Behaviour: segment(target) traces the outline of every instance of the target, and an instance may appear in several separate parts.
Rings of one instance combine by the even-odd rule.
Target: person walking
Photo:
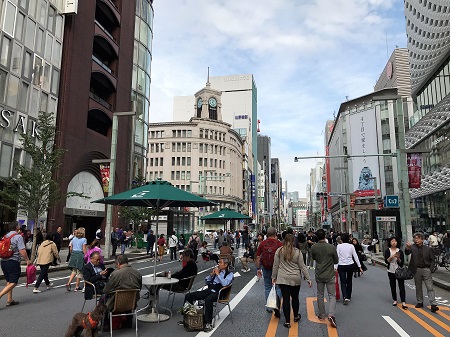
[[[276,250],[282,246],[282,244],[277,238],[276,228],[270,226],[267,230],[267,239],[261,242],[258,246],[256,253],[256,260],[255,264],[257,269],[257,276],[259,280],[262,277],[264,281],[265,295],[265,299],[266,303],[269,294],[272,288],[272,272],[274,261],[275,254]],[[275,310],[274,312],[277,317],[279,317],[279,310]],[[273,311],[272,309],[266,307],[266,311],[272,313]]]
[[[150,255],[151,257],[155,254],[154,253],[153,251],[156,240],[156,236],[154,235],[153,230],[149,230],[147,234],[147,255]]]
[[[60,226],[58,226],[56,232],[52,234],[51,241],[53,241],[54,242],[57,248],[58,254],[60,251],[63,240],[62,233],[62,227]]]
[[[198,251],[198,250],[201,245],[200,238],[197,231],[194,231],[188,242],[188,248],[189,248],[193,251],[194,255],[194,260],[197,261]],[[220,249],[220,244],[219,247]]]
[[[70,244],[69,247],[71,255],[68,266],[71,270],[70,276],[66,286],[67,291],[71,291],[71,283],[75,277],[76,280],[74,292],[83,289],[79,287],[82,275],[82,271],[84,264],[84,255],[86,252],[86,246],[87,242],[85,236],[85,230],[82,226],[76,230],[75,235]]]
[[[122,231],[121,235],[119,239],[119,241],[121,249],[121,254],[122,256],[123,254],[124,256],[128,241],[127,233],[126,231]]]
[[[301,251],[303,256],[303,260],[306,266],[306,260],[308,249],[308,244],[306,240],[306,238],[303,232],[299,232],[297,236],[297,240],[299,247],[300,251]]]
[[[121,236],[119,233],[119,228],[115,228],[111,234],[112,253],[112,256],[116,256],[116,252],[119,241]]]
[[[337,328],[335,316],[336,297],[335,274],[334,265],[338,263],[339,261],[336,248],[333,244],[326,242],[325,236],[325,232],[323,229],[319,229],[316,233],[318,242],[311,249],[311,253],[312,259],[316,261],[315,276],[317,287],[318,318],[322,320],[326,318],[324,299],[324,290],[326,286],[329,299],[328,317],[331,327]]]
[[[367,270],[367,267],[364,265],[362,256],[363,256],[364,251],[362,246],[359,242],[357,238],[352,238],[352,244],[354,245],[362,270],[365,271]],[[359,270],[355,264],[354,277],[356,277],[354,278],[362,276]]]
[[[307,250],[308,254],[307,259],[307,263],[308,269],[312,269],[313,267],[313,260],[311,257],[311,250],[312,246],[316,243],[316,238],[313,232],[311,230],[307,232],[309,233],[308,234],[306,238],[307,244]]]
[[[13,299],[13,290],[18,283],[21,272],[20,261],[22,256],[28,267],[31,263],[31,262],[27,255],[23,238],[19,233],[20,229],[18,222],[14,221],[8,224],[8,233],[3,237],[10,240],[10,244],[13,254],[11,257],[1,257],[1,268],[6,281],[6,285],[0,292],[0,298],[7,294],[7,299],[6,306],[11,306],[19,304],[19,302]]]
[[[172,231],[172,235],[168,237],[168,242],[170,254],[170,259],[171,261],[176,260],[176,251],[178,243],[178,239],[175,231]]]
[[[160,234],[160,236],[157,242],[158,252],[158,261],[161,262],[163,258],[164,253],[165,251],[166,241],[164,237],[164,234]]]
[[[435,293],[433,288],[433,284],[430,267],[434,260],[435,256],[432,248],[424,245],[424,237],[423,233],[415,233],[413,236],[414,244],[407,242],[405,249],[405,255],[411,255],[410,263],[408,267],[414,275],[414,279],[415,283],[417,304],[414,306],[417,308],[423,308],[423,297],[422,282],[424,282],[427,289],[428,296],[431,306],[431,312],[435,312],[439,310],[435,297]]]
[[[290,322],[291,302],[292,300],[292,308],[294,316],[294,322],[298,322],[301,318],[299,310],[299,296],[301,281],[301,273],[306,277],[309,287],[312,288],[312,283],[310,279],[308,271],[303,261],[302,253],[298,248],[294,247],[294,234],[287,234],[283,241],[283,246],[276,250],[272,272],[272,284],[277,284],[280,288],[283,300],[283,313],[285,317],[284,327],[291,328]]]
[[[396,279],[395,272],[398,267],[403,267],[404,261],[404,255],[402,250],[398,248],[398,240],[394,237],[389,239],[387,243],[388,247],[385,251],[384,254],[385,263],[387,264],[387,268],[389,281],[393,302],[393,306],[397,306],[397,296],[396,285],[397,281],[400,293],[400,298],[402,303],[402,307],[405,311],[407,308],[405,301],[405,279]]]
[[[349,243],[349,234],[344,232],[341,236],[342,244],[337,245],[338,263],[338,272],[341,285],[341,291],[343,299],[343,304],[346,305],[351,301],[352,289],[352,278],[355,266],[353,265],[356,263],[358,267],[361,274],[363,273],[360,262],[355,249],[353,245]]]
[[[40,272],[39,276],[36,281],[33,291],[33,293],[38,293],[42,292],[39,289],[41,283],[44,279],[48,291],[53,285],[48,278],[48,270],[51,265],[55,259],[60,260],[58,252],[57,246],[52,240],[53,234],[47,234],[45,240],[39,247],[38,251],[38,255],[36,263],[40,268]]]

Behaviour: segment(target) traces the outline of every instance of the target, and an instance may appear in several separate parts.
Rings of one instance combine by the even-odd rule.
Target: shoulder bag
[[[414,276],[412,272],[406,267],[398,267],[395,271],[395,275],[396,279],[403,280],[408,280],[413,278]]]

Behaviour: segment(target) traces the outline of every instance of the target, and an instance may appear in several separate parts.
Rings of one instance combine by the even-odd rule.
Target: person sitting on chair
[[[185,295],[185,299],[184,302],[188,302],[192,304],[198,300],[205,300],[205,323],[206,323],[204,331],[207,332],[211,331],[213,328],[212,324],[213,314],[213,305],[215,301],[217,301],[219,295],[219,291],[224,287],[229,285],[233,282],[234,274],[228,270],[229,261],[225,259],[220,259],[217,267],[215,267],[211,273],[205,279],[205,283],[208,287],[207,289],[189,293]]]
[[[234,264],[233,251],[234,251],[233,247],[230,246],[227,241],[225,241],[220,248],[220,254],[219,258],[224,258],[228,259],[230,263],[230,267],[234,268]]]
[[[213,253],[207,249],[207,242],[205,241],[202,242],[202,246],[199,250],[199,252],[204,260],[212,260],[218,263],[219,259],[218,255]]]
[[[197,275],[198,270],[194,258],[194,252],[190,249],[185,249],[183,252],[183,260],[187,263],[181,270],[176,272],[172,274],[172,277],[181,280],[177,283],[172,285],[168,284],[163,285],[162,288],[170,291],[171,290],[177,292],[181,292],[187,289],[189,285],[190,280],[184,278],[188,278],[192,276]],[[156,276],[167,276],[165,272]]]
[[[99,294],[103,294],[103,289],[113,268],[106,269],[103,263],[100,262],[101,258],[99,251],[95,251],[90,254],[90,262],[84,265],[82,272],[84,280],[94,284],[96,293]],[[85,299],[91,299],[94,295],[94,290],[90,285],[85,288]]]

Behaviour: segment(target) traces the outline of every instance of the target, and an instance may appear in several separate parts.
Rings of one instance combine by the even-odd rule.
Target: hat
[[[276,234],[276,229],[273,227],[269,227],[267,230],[267,236],[272,236]]]

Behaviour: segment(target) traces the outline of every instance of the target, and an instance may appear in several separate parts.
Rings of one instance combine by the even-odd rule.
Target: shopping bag
[[[275,284],[274,284],[269,294],[267,299],[266,306],[267,308],[278,309],[277,303],[277,299],[276,288]]]
[[[36,266],[32,264],[31,264],[27,266],[26,271],[26,288],[28,288],[28,285],[31,284],[36,281],[36,272],[37,274]]]
[[[414,276],[412,272],[406,267],[398,267],[395,271],[395,275],[396,279],[403,280],[408,280],[414,278]]]
[[[336,300],[340,300],[340,296],[339,281],[338,273],[336,270],[335,275],[335,284],[336,296]]]

